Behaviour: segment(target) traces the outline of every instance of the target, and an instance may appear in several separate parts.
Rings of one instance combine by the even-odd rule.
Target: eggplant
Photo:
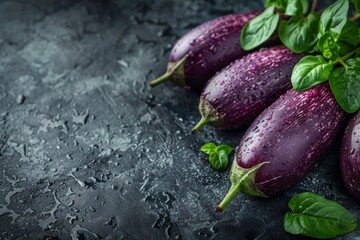
[[[303,92],[297,92],[291,89],[278,99],[260,114],[246,132],[235,152],[235,158],[230,172],[231,188],[221,203],[216,207],[216,211],[222,211],[231,201],[240,192],[250,196],[268,197],[278,193],[298,182],[309,170],[316,165],[320,157],[327,152],[345,120],[345,113],[337,103],[327,83]]]
[[[202,117],[198,124],[192,129],[193,134],[208,123],[218,129],[231,129],[241,127],[247,125],[282,94],[291,88],[291,83],[290,78],[294,65],[304,56],[301,54],[295,54],[283,46],[277,46],[265,50],[254,52],[237,60],[221,71],[208,82],[200,97],[199,110]]]
[[[259,11],[254,12],[233,14],[220,17],[205,23],[195,28],[179,39],[171,51],[168,65],[166,73],[157,79],[149,83],[152,87],[170,79],[179,85],[183,86],[187,89],[198,90],[202,90],[208,80],[217,72],[233,61],[244,55],[245,52],[240,48],[240,34],[243,27],[247,23],[259,13]]]
[[[360,199],[360,112],[358,112],[351,120],[346,129],[343,137],[340,154],[340,164],[342,176],[345,184],[350,193],[357,198]]]

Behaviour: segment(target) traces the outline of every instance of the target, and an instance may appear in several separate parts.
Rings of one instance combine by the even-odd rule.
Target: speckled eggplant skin
[[[340,155],[340,163],[342,176],[345,184],[348,189],[352,195],[359,199],[360,199],[360,111],[351,119],[343,137]]]
[[[215,73],[223,68],[233,61],[244,55],[245,53],[240,46],[240,34],[243,27],[260,12],[255,10],[254,12],[233,14],[220,17],[205,23],[195,28],[183,36],[174,46],[169,57],[169,64],[179,61],[187,55],[188,55],[184,64],[184,78],[183,80],[186,88],[201,91],[207,82]]]
[[[256,174],[255,180],[256,188],[268,196],[278,193],[296,183],[310,170],[314,167],[321,156],[327,152],[345,120],[345,113],[337,103],[328,85],[322,84],[312,89],[302,92],[296,92],[291,89],[283,95],[257,117],[244,136],[239,146],[236,150],[236,159],[237,163],[240,168],[250,168],[263,162],[270,162],[260,168]]]
[[[200,101],[204,101],[211,105],[220,117],[221,115],[221,120],[217,122],[209,122],[209,124],[219,129],[229,129],[238,128],[247,125],[267,107],[281,95],[291,88],[290,78],[294,65],[304,56],[301,54],[295,54],[283,46],[278,46],[255,52],[238,59],[211,79],[201,94]]]

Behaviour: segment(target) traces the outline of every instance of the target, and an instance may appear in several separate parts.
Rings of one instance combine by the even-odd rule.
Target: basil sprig
[[[349,4],[348,0],[338,0],[323,11],[319,23],[319,30],[317,36],[317,41],[315,49],[321,55],[313,56],[307,56],[300,60],[295,66],[292,73],[291,80],[293,87],[296,91],[301,91],[306,90],[318,84],[328,80],[332,91],[337,101],[344,111],[351,113],[356,112],[360,107],[360,73],[359,60],[352,57],[358,53],[360,40],[359,33],[359,27],[352,21],[348,20],[348,16]]]
[[[334,201],[326,199],[323,197],[314,193],[306,192],[294,196],[288,204],[292,212],[286,213],[283,223],[284,230],[292,234],[299,234],[315,238],[322,239],[334,238],[334,237],[348,233],[352,231],[356,228],[356,221],[354,217],[351,213],[338,203]]]
[[[222,172],[226,170],[228,166],[228,156],[232,151],[232,147],[228,145],[224,144],[222,144],[218,146],[216,144],[212,143],[208,143],[204,145],[203,145],[200,150],[206,154],[209,155],[209,160],[210,164],[214,170]]]
[[[332,91],[337,101],[344,111],[351,113],[356,112],[360,107],[360,77],[358,77],[360,72],[359,62],[360,50],[360,30],[358,26],[354,21],[360,18],[360,0],[351,0],[356,13],[352,18],[348,19],[349,5],[349,0],[338,0],[323,10],[321,16],[314,12],[313,9],[309,12],[309,2],[306,0],[267,0],[265,4],[265,11],[246,25],[243,29],[241,35],[241,45],[246,51],[257,47],[274,35],[276,25],[278,26],[277,35],[285,46],[295,53],[313,53],[314,55],[303,57],[294,67],[291,77],[292,86],[297,91],[303,91],[329,80]]]

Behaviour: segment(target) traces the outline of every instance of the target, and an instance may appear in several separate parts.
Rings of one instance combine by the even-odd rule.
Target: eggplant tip
[[[215,208],[215,212],[223,212],[223,208],[221,208],[218,204]]]
[[[194,128],[193,128],[191,132],[194,134],[196,133],[203,127],[208,123],[208,121],[206,117],[202,117],[201,119]]]

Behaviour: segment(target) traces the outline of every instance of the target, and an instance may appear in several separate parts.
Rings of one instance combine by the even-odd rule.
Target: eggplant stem
[[[151,87],[153,87],[166,81],[169,80],[174,73],[176,71],[183,65],[188,56],[189,55],[186,55],[178,61],[176,62],[169,63],[168,67],[167,72],[158,78],[154,80],[149,83]]]
[[[231,187],[221,202],[221,203],[216,206],[215,211],[218,212],[222,212],[239,193],[241,192],[249,196],[264,197],[268,197],[256,187],[255,180],[256,174],[259,169],[270,162],[263,162],[256,165],[250,168],[242,168],[238,165],[235,156],[232,166],[230,174]]]
[[[200,120],[192,130],[193,135],[194,134],[196,133],[203,127],[208,123],[208,121],[207,117],[202,116],[202,118]]]
[[[149,83],[151,87],[153,87],[166,81],[169,80],[172,74],[171,72],[167,72],[158,78],[154,80]]]
[[[218,212],[222,212],[230,203],[241,191],[241,188],[238,186],[234,184],[232,184],[230,188],[224,198],[219,205],[216,206],[215,211]]]

